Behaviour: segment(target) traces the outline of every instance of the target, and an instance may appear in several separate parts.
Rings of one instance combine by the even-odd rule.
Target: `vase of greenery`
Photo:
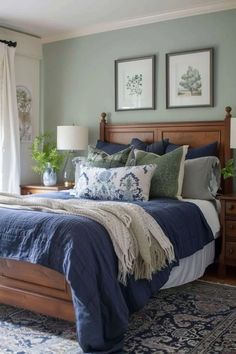
[[[57,179],[57,175],[56,171],[52,168],[51,163],[50,164],[48,161],[47,166],[43,173],[42,178],[43,184],[46,186],[52,186],[56,185]]]
[[[235,172],[234,161],[233,159],[229,159],[226,164],[224,168],[222,168],[221,172],[224,179],[231,178],[229,177],[233,177],[235,176]]]
[[[59,171],[62,164],[64,160],[64,155],[56,149],[56,143],[51,133],[46,133],[35,137],[32,144],[31,148],[32,154],[32,158],[37,164],[33,166],[33,170],[41,175],[43,184],[47,186],[52,186],[56,184],[57,180],[57,172]]]

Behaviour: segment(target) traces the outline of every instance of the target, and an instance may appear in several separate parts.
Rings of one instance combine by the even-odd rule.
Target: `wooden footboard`
[[[75,320],[73,307],[71,297],[70,289],[63,275],[55,271],[39,265],[31,264],[31,263],[0,258],[0,303],[21,307],[27,309],[47,315],[71,321]]]

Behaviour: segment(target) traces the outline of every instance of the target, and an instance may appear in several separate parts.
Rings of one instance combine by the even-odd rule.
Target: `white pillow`
[[[150,165],[130,166],[106,169],[104,168],[91,167],[83,165],[80,170],[80,175],[76,185],[76,196],[84,198],[102,200],[116,200],[125,201],[148,200],[151,180],[156,167],[155,165]]]

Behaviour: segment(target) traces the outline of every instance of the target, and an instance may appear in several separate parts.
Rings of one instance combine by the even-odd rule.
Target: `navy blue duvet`
[[[168,199],[160,199],[139,203],[145,210],[155,218],[171,241],[175,250],[176,262],[153,276],[152,281],[143,280],[135,281],[131,276],[126,287],[117,281],[117,258],[107,231],[100,224],[87,218],[82,217],[26,210],[16,210],[0,208],[0,257],[27,261],[45,266],[64,274],[71,287],[79,342],[84,352],[89,353],[122,353],[123,339],[128,323],[129,314],[143,307],[153,293],[158,291],[168,279],[172,267],[178,264],[179,259],[189,256],[214,239],[213,235],[202,213],[198,207],[191,203]],[[66,199],[70,198],[69,193],[59,192],[50,195],[50,197]]]

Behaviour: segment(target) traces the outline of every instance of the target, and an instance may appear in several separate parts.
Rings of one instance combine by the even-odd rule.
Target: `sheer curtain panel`
[[[20,149],[19,126],[17,106],[15,76],[15,48],[9,46],[0,42],[0,192],[19,193],[20,177]]]

